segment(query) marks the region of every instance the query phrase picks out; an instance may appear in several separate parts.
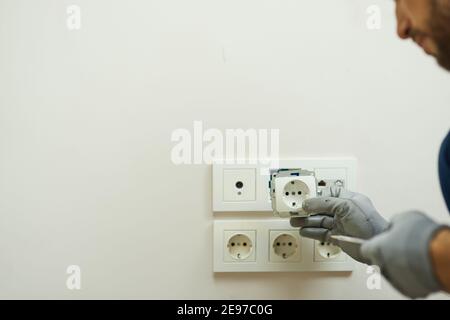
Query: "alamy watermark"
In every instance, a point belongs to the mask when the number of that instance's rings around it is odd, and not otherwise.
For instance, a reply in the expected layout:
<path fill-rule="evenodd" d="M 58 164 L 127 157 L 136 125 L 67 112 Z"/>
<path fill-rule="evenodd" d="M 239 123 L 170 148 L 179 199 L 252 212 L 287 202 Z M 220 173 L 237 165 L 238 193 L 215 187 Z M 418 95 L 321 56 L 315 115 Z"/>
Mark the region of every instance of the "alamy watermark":
<path fill-rule="evenodd" d="M 381 290 L 381 284 L 382 278 L 381 274 L 380 269 L 378 266 L 374 265 L 372 266 L 368 266 L 365 272 L 369 275 L 366 281 L 366 283 L 367 289 L 372 290 Z"/>
<path fill-rule="evenodd" d="M 69 275 L 66 281 L 66 285 L 67 289 L 72 290 L 81 290 L 81 268 L 77 265 L 71 265 L 67 267 L 66 272 Z"/>
<path fill-rule="evenodd" d="M 366 12 L 368 16 L 366 23 L 366 25 L 367 29 L 372 30 L 380 30 L 381 28 L 381 10 L 380 6 L 376 5 L 370 5 L 366 10 Z"/>
<path fill-rule="evenodd" d="M 66 9 L 67 18 L 66 19 L 66 24 L 67 28 L 71 31 L 76 30 L 80 30 L 81 28 L 81 8 L 77 5 L 69 5 Z"/>
<path fill-rule="evenodd" d="M 279 129 L 232 129 L 220 130 L 216 128 L 209 128 L 205 130 L 204 125 L 202 121 L 194 121 L 192 130 L 181 128 L 174 130 L 171 135 L 171 141 L 177 143 L 172 147 L 171 154 L 171 159 L 174 164 L 181 165 L 223 163 L 228 164 L 258 164 L 264 166 L 278 167 L 279 157 Z"/>

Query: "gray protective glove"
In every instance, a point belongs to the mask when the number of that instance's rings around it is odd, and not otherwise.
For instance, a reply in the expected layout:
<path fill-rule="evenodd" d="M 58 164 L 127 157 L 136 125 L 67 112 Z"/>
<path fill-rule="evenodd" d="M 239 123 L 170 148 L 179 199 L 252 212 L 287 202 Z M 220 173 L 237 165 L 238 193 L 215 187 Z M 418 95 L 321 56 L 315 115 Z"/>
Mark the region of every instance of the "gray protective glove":
<path fill-rule="evenodd" d="M 441 287 L 434 273 L 431 259 L 429 251 L 430 242 L 436 232 L 445 227 L 437 224 L 422 213 L 416 211 L 412 211 L 398 215 L 393 218 L 389 229 L 385 232 L 373 238 L 362 245 L 361 250 L 362 255 L 380 268 L 382 274 L 392 285 L 402 293 L 412 298 L 424 297 L 433 292 L 439 291 Z"/>
<path fill-rule="evenodd" d="M 311 238 L 323 242 L 330 242 L 340 247 L 349 255 L 356 260 L 365 263 L 369 262 L 360 254 L 360 246 L 352 244 L 340 242 L 329 238 L 332 235 L 342 235 L 355 237 L 365 239 L 369 239 L 382 232 L 388 227 L 387 221 L 383 219 L 374 207 L 370 199 L 363 195 L 356 193 L 350 192 L 338 187 L 332 187 L 329 191 L 329 196 L 324 196 L 308 199 L 303 202 L 303 209 L 308 213 L 313 215 L 305 218 L 291 218 L 291 225 L 294 227 L 301 227 L 300 234 L 304 237 Z"/>

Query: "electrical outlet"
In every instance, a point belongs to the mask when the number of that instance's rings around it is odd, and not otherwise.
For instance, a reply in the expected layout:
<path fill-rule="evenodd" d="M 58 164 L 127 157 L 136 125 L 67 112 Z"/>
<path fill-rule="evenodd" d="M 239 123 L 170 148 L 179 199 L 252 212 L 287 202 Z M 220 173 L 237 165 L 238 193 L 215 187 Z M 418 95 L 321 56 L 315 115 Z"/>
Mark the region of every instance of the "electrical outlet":
<path fill-rule="evenodd" d="M 325 191 L 331 187 L 333 186 L 340 187 L 344 188 L 345 190 L 347 188 L 344 179 L 319 179 L 317 183 L 317 195 L 320 196 L 325 195 Z"/>
<path fill-rule="evenodd" d="M 213 237 L 213 272 L 301 272 L 316 271 L 339 272 L 348 272 L 353 270 L 354 264 L 352 259 L 348 259 L 344 252 L 335 258 L 316 261 L 314 240 L 301 237 L 297 228 L 292 228 L 288 219 L 267 219 L 233 220 L 225 218 L 214 220 Z"/>
<path fill-rule="evenodd" d="M 331 261 L 345 261 L 346 257 L 345 253 L 342 250 L 342 249 L 335 245 L 329 242 L 324 242 L 314 241 L 314 261 L 318 262 Z"/>
<path fill-rule="evenodd" d="M 300 236 L 298 231 L 286 230 L 278 231 L 280 230 L 270 230 L 269 241 L 269 251 L 270 249 L 269 258 L 269 262 L 297 262 L 301 260 L 301 243 Z"/>
<path fill-rule="evenodd" d="M 289 170 L 281 169 L 272 172 L 271 177 L 270 184 L 272 196 L 272 207 L 275 215 L 286 218 L 293 216 L 304 216 L 306 215 L 302 209 L 303 201 L 311 197 L 317 197 L 317 182 L 313 172 L 299 169 L 295 169 Z"/>
<path fill-rule="evenodd" d="M 273 188 L 269 189 L 270 177 L 270 171 L 277 169 L 258 164 L 227 164 L 223 161 L 212 164 L 213 178 L 213 188 L 212 192 L 213 198 L 213 212 L 251 212 L 255 214 L 269 212 L 273 212 L 270 192 Z M 318 184 L 322 180 L 326 183 L 331 183 L 331 181 L 342 181 L 347 189 L 352 190 L 356 190 L 356 160 L 352 158 L 331 158 L 327 159 L 313 158 L 302 158 L 304 159 L 286 160 L 279 160 L 279 168 L 300 168 L 303 170 L 313 172 Z M 290 190 L 291 193 L 289 197 L 285 196 L 284 200 L 281 202 L 286 204 L 287 209 L 298 209 L 302 200 L 298 195 L 291 199 L 292 191 Z M 317 186 L 316 191 L 321 191 L 322 189 Z M 297 187 L 302 187 L 299 183 Z M 291 205 L 295 202 L 295 206 Z M 309 182 L 306 185 L 313 183 Z"/>
<path fill-rule="evenodd" d="M 256 230 L 234 230 L 232 231 L 224 231 L 224 262 L 250 262 L 255 261 L 256 251 Z"/>
<path fill-rule="evenodd" d="M 223 201 L 228 202 L 251 201 L 255 201 L 256 199 L 255 187 L 256 183 L 256 169 L 225 169 L 223 172 Z"/>

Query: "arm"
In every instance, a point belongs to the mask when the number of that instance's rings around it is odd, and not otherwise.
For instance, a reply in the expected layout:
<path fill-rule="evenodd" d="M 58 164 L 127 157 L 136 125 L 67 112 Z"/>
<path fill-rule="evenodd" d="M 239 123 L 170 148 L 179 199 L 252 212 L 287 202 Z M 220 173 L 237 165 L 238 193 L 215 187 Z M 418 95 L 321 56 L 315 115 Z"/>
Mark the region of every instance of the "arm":
<path fill-rule="evenodd" d="M 305 218 L 291 218 L 291 226 L 302 228 L 300 232 L 302 236 L 322 241 L 330 241 L 341 247 L 348 254 L 358 261 L 379 266 L 382 273 L 392 285 L 405 295 L 414 298 L 423 297 L 440 290 L 450 290 L 450 228 L 436 223 L 422 213 L 414 211 L 398 215 L 388 224 L 375 209 L 368 198 L 360 194 L 348 192 L 339 189 L 331 190 L 331 197 L 321 197 L 304 200 L 303 209 L 308 213 L 313 215 Z M 332 234 L 346 235 L 366 239 L 370 239 L 361 247 L 343 243 L 329 239 Z"/>
<path fill-rule="evenodd" d="M 432 240 L 430 244 L 430 253 L 435 274 L 439 281 L 442 285 L 443 289 L 450 293 L 450 229 L 445 229 L 438 232 Z"/>
<path fill-rule="evenodd" d="M 412 298 L 422 298 L 441 290 L 446 290 L 444 283 L 448 275 L 449 247 L 440 239 L 443 237 L 447 238 L 448 227 L 436 223 L 424 214 L 417 211 L 411 211 L 394 216 L 387 230 L 365 242 L 361 247 L 361 254 L 374 265 L 379 266 L 382 274 L 397 290 Z"/>

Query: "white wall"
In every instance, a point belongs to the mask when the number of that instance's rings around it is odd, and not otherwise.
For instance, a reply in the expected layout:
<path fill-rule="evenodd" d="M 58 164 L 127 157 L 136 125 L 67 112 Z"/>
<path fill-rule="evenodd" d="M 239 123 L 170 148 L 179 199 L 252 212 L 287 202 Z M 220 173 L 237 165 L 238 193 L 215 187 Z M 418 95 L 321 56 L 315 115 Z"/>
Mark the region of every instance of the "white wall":
<path fill-rule="evenodd" d="M 357 0 L 226 0 L 40 0 L 0 0 L 0 298 L 363 298 L 401 298 L 385 281 L 381 291 L 367 291 L 365 269 L 362 265 L 350 277 L 327 274 L 264 274 L 212 275 L 211 169 L 205 165 L 175 167 L 170 160 L 172 130 L 182 127 L 191 128 L 193 120 L 202 120 L 208 128 L 281 128 L 281 157 L 334 156 L 356 156 L 359 160 L 358 191 L 368 194 L 385 217 L 410 208 L 422 209 L 441 221 L 450 221 L 438 186 L 437 155 L 440 143 L 450 126 L 450 75 L 438 69 L 434 61 L 409 42 L 401 42 L 396 38 L 392 2 L 382 0 L 382 30 L 370 32 L 366 27 L 366 8 L 375 1 Z M 82 291 L 67 291 L 65 268 L 73 263 L 82 266 Z M 77 4 L 82 8 L 82 30 L 69 32 L 66 27 L 66 5 Z"/>

